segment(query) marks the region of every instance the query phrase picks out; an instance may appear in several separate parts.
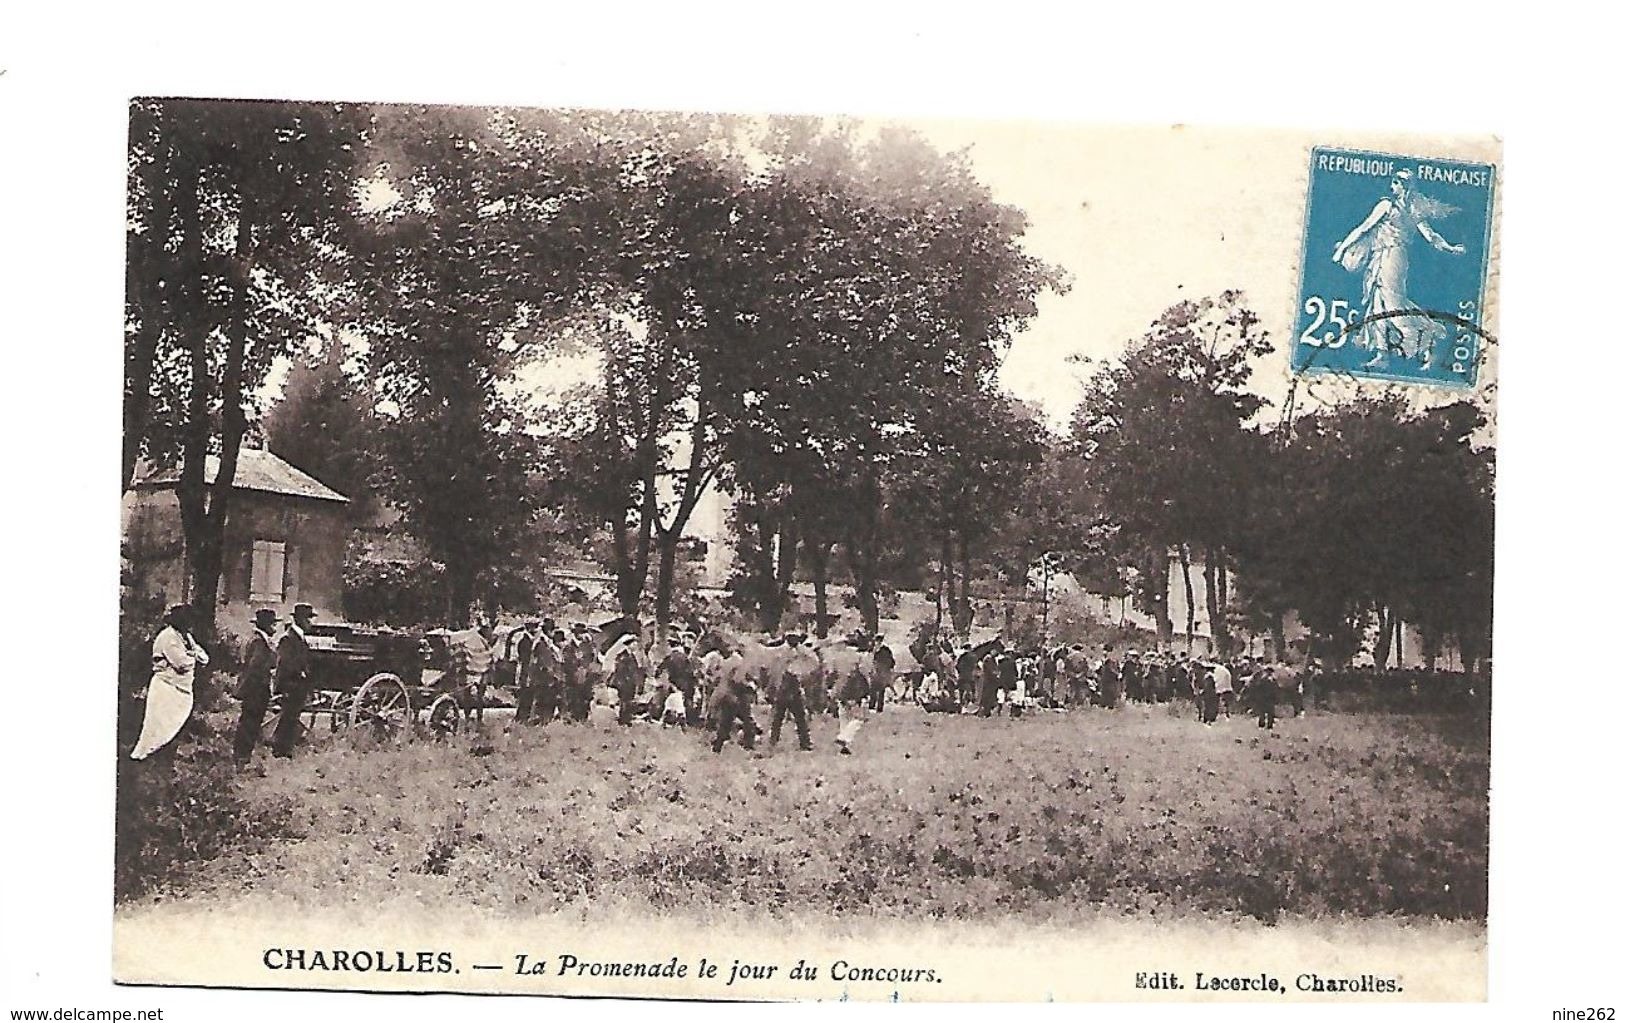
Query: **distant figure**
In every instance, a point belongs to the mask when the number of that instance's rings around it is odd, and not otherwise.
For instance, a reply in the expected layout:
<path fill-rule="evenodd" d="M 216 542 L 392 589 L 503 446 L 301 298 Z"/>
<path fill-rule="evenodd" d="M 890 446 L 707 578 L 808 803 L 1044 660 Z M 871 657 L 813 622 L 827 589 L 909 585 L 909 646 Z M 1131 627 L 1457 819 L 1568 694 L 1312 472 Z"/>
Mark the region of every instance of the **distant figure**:
<path fill-rule="evenodd" d="M 308 603 L 295 604 L 291 620 L 277 647 L 276 688 L 283 701 L 273 739 L 273 755 L 285 759 L 291 757 L 293 748 L 299 737 L 300 727 L 299 719 L 310 691 L 309 669 L 311 656 L 305 632 L 315 618 L 314 608 Z"/>
<path fill-rule="evenodd" d="M 643 665 L 638 650 L 638 637 L 633 633 L 621 637 L 606 653 L 605 660 L 610 666 L 610 685 L 615 691 L 618 702 L 618 723 L 624 726 L 631 725 L 634 720 L 634 706 L 644 679 Z"/>
<path fill-rule="evenodd" d="M 784 637 L 788 649 L 783 657 L 781 677 L 773 694 L 773 712 L 770 729 L 770 744 L 777 745 L 786 714 L 792 717 L 797 731 L 799 748 L 803 751 L 810 751 L 812 747 L 809 730 L 805 686 L 820 684 L 821 666 L 817 655 L 803 644 L 805 636 L 793 634 Z"/>
<path fill-rule="evenodd" d="M 235 761 L 240 765 L 248 763 L 259 739 L 272 695 L 272 685 L 277 659 L 271 635 L 278 619 L 273 609 L 263 608 L 255 612 L 253 633 L 250 638 L 237 688 L 237 695 L 241 704 L 233 745 Z"/>
<path fill-rule="evenodd" d="M 679 640 L 673 646 L 671 651 L 662 662 L 657 673 L 664 676 L 671 685 L 682 695 L 685 707 L 686 724 L 699 725 L 699 704 L 696 691 L 696 668 L 685 643 Z"/>
<path fill-rule="evenodd" d="M 170 743 L 189 719 L 194 703 L 193 687 L 196 666 L 209 664 L 209 657 L 192 635 L 196 621 L 194 609 L 188 605 L 173 605 L 165 615 L 165 626 L 155 637 L 152 648 L 152 672 L 146 692 L 146 705 L 142 729 L 130 756 L 132 760 L 143 761 Z"/>
<path fill-rule="evenodd" d="M 1234 682 L 1232 672 L 1222 664 L 1217 662 L 1212 662 L 1207 665 L 1213 679 L 1215 693 L 1219 703 L 1220 710 L 1227 720 L 1231 715 L 1231 707 L 1234 696 Z"/>
<path fill-rule="evenodd" d="M 979 668 L 979 660 L 973 648 L 967 648 L 959 654 L 955 663 L 955 671 L 958 688 L 958 700 L 963 705 L 978 702 L 981 674 Z"/>
<path fill-rule="evenodd" d="M 582 623 L 576 623 L 572 629 L 572 635 L 567 641 L 561 632 L 556 635 L 562 650 L 561 661 L 564 675 L 566 714 L 568 720 L 582 724 L 589 719 L 595 677 L 596 653 L 588 628 Z"/>
<path fill-rule="evenodd" d="M 996 652 L 990 651 L 981 659 L 978 672 L 980 683 L 978 695 L 978 716 L 986 717 L 991 716 L 998 706 L 998 697 L 1000 681 L 999 659 Z"/>
<path fill-rule="evenodd" d="M 526 622 L 508 635 L 506 653 L 514 662 L 514 685 L 516 701 L 515 724 L 521 724 L 529 722 L 535 712 L 537 692 L 533 658 L 537 640 L 538 622 Z"/>
<path fill-rule="evenodd" d="M 872 688 L 878 684 L 877 680 L 866 678 L 861 670 L 851 670 L 837 681 L 835 695 L 841 725 L 835 741 L 840 754 L 852 755 L 852 745 L 866 721 L 866 710 L 874 705 L 870 702 Z"/>
<path fill-rule="evenodd" d="M 1433 349 L 1446 333 L 1444 324 L 1420 315 L 1391 315 L 1417 309 L 1408 294 L 1408 268 L 1413 234 L 1422 237 L 1437 251 L 1460 256 L 1466 249 L 1448 242 L 1434 230 L 1429 221 L 1457 213 L 1456 209 L 1414 190 L 1411 171 L 1401 170 L 1390 181 L 1390 195 L 1379 200 L 1362 223 L 1355 227 L 1335 248 L 1330 257 L 1351 272 L 1365 270 L 1362 292 L 1363 314 L 1355 333 L 1356 344 L 1374 352 L 1367 366 L 1380 364 L 1391 351 L 1405 358 L 1420 358 L 1423 370 L 1431 365 Z"/>
<path fill-rule="evenodd" d="M 1199 672 L 1197 687 L 1197 696 L 1200 720 L 1205 725 L 1210 726 L 1217 720 L 1220 702 L 1216 686 L 1216 681 L 1212 667 L 1197 665 L 1192 669 Z"/>
<path fill-rule="evenodd" d="M 759 731 L 751 712 L 750 706 L 753 695 L 741 672 L 726 671 L 721 673 L 711 694 L 708 709 L 715 726 L 712 748 L 713 753 L 720 753 L 723 746 L 733 735 L 737 726 L 741 731 L 740 742 L 745 750 L 754 750 L 756 737 Z"/>
<path fill-rule="evenodd" d="M 1104 649 L 1103 659 L 1097 669 L 1096 676 L 1101 706 L 1108 708 L 1116 708 L 1121 701 L 1123 675 L 1120 666 L 1113 653 L 1114 647 L 1108 643 Z"/>
<path fill-rule="evenodd" d="M 871 682 L 869 698 L 869 710 L 876 713 L 884 711 L 885 699 L 893 680 L 896 666 L 895 656 L 882 637 L 876 635 L 873 640 L 871 650 L 874 676 Z"/>
<path fill-rule="evenodd" d="M 1276 716 L 1275 712 L 1278 695 L 1277 684 L 1270 667 L 1264 666 L 1254 673 L 1247 687 L 1246 694 L 1258 719 L 1258 727 L 1273 730 Z"/>

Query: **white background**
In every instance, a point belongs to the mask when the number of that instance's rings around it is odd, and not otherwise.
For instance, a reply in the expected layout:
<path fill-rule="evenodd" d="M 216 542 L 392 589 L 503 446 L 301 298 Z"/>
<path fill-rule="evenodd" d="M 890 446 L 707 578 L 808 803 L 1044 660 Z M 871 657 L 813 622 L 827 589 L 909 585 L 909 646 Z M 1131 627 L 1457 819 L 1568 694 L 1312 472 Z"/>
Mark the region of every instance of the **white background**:
<path fill-rule="evenodd" d="M 1621 330 L 1617 32 L 1579 9 L 1543 2 L 1515 21 L 1482 4 L 1288 7 L 1127 3 L 1087 12 L 1064 4 L 894 5 L 619 4 L 599 10 L 485 5 L 218 4 L 8 9 L 0 28 L 0 291 L 5 470 L 3 679 L 0 683 L 0 928 L 0 1008 L 166 1008 L 166 1019 L 281 1019 L 297 1014 L 408 1021 L 472 1012 L 503 1020 L 606 1012 L 603 1002 L 276 994 L 113 988 L 110 976 L 112 770 L 107 700 L 115 650 L 125 105 L 132 95 L 186 95 L 1136 121 L 1496 132 L 1505 138 L 1497 619 L 1489 1006 L 1328 1008 L 1325 1015 L 1550 1019 L 1554 1007 L 1625 1006 L 1619 964 L 1621 655 L 1618 514 Z M 1250 1019 L 1304 1008 L 1233 1006 L 1142 1010 Z M 759 1010 L 681 1004 L 629 1008 L 682 1019 Z M 976 1008 L 844 1007 L 845 1012 L 971 1017 Z"/>

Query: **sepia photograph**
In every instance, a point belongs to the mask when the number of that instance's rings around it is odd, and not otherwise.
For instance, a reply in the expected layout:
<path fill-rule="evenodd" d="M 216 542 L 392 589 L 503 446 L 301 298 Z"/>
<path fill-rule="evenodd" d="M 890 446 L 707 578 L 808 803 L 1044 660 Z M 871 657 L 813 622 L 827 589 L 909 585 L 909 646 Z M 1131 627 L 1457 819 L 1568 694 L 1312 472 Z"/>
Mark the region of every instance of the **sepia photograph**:
<path fill-rule="evenodd" d="M 1486 135 L 142 96 L 129 102 L 118 619 L 113 869 L 114 979 L 131 984 L 775 1000 L 967 1001 L 1284 999 L 1373 1003 L 1486 999 L 1497 429 L 1500 140 Z"/>

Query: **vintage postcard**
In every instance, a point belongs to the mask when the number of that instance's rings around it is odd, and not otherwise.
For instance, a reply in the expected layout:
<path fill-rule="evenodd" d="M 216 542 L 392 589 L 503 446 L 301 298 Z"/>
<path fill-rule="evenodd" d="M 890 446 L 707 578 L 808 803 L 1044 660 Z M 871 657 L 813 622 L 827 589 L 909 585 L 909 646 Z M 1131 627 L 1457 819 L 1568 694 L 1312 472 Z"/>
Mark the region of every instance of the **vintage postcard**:
<path fill-rule="evenodd" d="M 1500 141 L 1357 132 L 144 98 L 130 103 L 114 977 L 123 984 L 742 1000 L 1414 1002 L 1486 998 Z"/>

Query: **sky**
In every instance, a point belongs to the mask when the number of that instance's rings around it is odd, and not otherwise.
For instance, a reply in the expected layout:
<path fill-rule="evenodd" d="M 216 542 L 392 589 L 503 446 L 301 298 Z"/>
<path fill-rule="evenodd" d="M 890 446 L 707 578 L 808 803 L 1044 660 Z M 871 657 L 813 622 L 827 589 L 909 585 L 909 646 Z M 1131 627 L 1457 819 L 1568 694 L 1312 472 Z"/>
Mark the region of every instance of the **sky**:
<path fill-rule="evenodd" d="M 1068 362 L 1072 355 L 1106 361 L 1122 353 L 1171 304 L 1239 288 L 1277 348 L 1255 371 L 1254 388 L 1279 408 L 1289 388 L 1288 347 L 1295 311 L 1310 150 L 1314 145 L 1356 145 L 1432 156 L 1485 157 L 1499 150 L 1489 139 L 1408 138 L 1404 136 L 1176 126 L 1092 126 L 1019 122 L 921 121 L 914 125 L 942 149 L 967 149 L 977 174 L 1000 201 L 1020 207 L 1031 217 L 1025 243 L 1031 253 L 1068 271 L 1073 287 L 1065 294 L 1046 293 L 1035 316 L 1015 339 L 1000 374 L 1010 392 L 1043 408 L 1054 427 L 1063 428 L 1079 398 L 1082 368 Z M 1322 380 L 1316 384 L 1328 399 L 1339 385 Z"/>
<path fill-rule="evenodd" d="M 1063 294 L 1047 290 L 1037 301 L 1038 312 L 1015 337 L 1001 369 L 1001 381 L 1012 394 L 1041 408 L 1053 429 L 1065 431 L 1088 371 L 1074 356 L 1100 362 L 1116 357 L 1172 304 L 1239 288 L 1277 348 L 1255 368 L 1253 388 L 1271 403 L 1260 415 L 1267 421 L 1280 412 L 1290 384 L 1287 356 L 1295 308 L 1310 150 L 1315 145 L 1343 145 L 1433 156 L 1498 160 L 1499 144 L 1486 137 L 1456 139 L 1385 134 L 1175 126 L 1121 126 L 1012 121 L 873 119 L 867 125 L 898 124 L 913 128 L 944 153 L 966 150 L 976 175 L 1000 201 L 1024 210 L 1030 221 L 1023 243 L 1030 253 L 1065 270 L 1072 286 Z M 526 370 L 520 387 L 541 396 L 577 382 L 596 364 L 574 355 Z M 1331 399 L 1347 392 L 1347 385 L 1323 377 L 1308 384 L 1305 397 Z"/>

